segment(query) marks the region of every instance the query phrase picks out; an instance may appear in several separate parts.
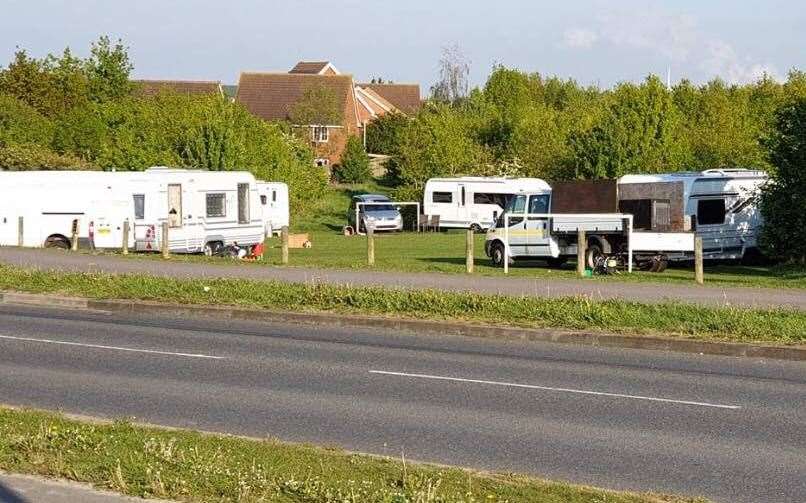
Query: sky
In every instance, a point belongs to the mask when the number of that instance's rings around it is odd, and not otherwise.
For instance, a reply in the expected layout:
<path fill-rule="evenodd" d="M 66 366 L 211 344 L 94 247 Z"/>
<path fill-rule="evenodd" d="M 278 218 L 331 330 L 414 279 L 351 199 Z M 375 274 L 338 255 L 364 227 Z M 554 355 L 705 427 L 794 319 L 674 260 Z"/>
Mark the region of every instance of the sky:
<path fill-rule="evenodd" d="M 136 78 L 214 80 L 236 84 L 240 71 L 287 71 L 299 60 L 329 60 L 343 73 L 351 73 L 360 81 L 378 77 L 397 82 L 420 82 L 424 95 L 438 76 L 438 62 L 443 48 L 457 46 L 470 65 L 470 85 L 482 85 L 496 64 L 606 87 L 622 81 L 640 81 L 652 72 L 675 82 L 683 77 L 701 83 L 718 76 L 736 84 L 751 81 L 766 73 L 780 80 L 793 68 L 806 69 L 806 1 L 673 0 L 570 0 L 545 2 L 538 0 L 306 0 L 302 1 L 242 0 L 133 0 L 0 0 L 0 67 L 9 63 L 17 46 L 38 57 L 70 47 L 77 54 L 86 56 L 90 43 L 102 35 L 119 38 L 128 46 Z"/>

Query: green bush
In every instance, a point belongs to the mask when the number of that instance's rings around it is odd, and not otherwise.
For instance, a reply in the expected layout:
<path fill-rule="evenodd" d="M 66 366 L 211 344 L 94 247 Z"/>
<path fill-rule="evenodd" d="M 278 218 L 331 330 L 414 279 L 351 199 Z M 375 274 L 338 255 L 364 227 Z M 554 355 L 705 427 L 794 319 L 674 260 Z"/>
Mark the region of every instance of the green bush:
<path fill-rule="evenodd" d="M 22 171 L 37 170 L 88 170 L 97 168 L 91 164 L 77 157 L 59 154 L 39 145 L 33 144 L 0 145 L 0 170 Z"/>
<path fill-rule="evenodd" d="M 346 146 L 341 158 L 341 162 L 334 170 L 334 175 L 339 182 L 346 183 L 364 183 L 371 179 L 372 175 L 369 163 L 369 158 L 363 147 L 361 140 L 355 136 L 350 136 L 347 141 Z"/>
<path fill-rule="evenodd" d="M 53 136 L 54 126 L 50 120 L 39 113 L 36 109 L 12 96 L 0 94 L 0 145 L 24 143 L 33 143 L 43 145 L 49 145 Z"/>
<path fill-rule="evenodd" d="M 777 117 L 775 131 L 767 143 L 770 149 L 770 160 L 777 169 L 777 173 L 772 180 L 765 188 L 762 195 L 762 211 L 765 221 L 762 232 L 762 245 L 770 255 L 800 262 L 802 264 L 806 263 L 806 216 L 803 211 L 806 206 L 806 98 L 801 98 L 779 110 Z"/>

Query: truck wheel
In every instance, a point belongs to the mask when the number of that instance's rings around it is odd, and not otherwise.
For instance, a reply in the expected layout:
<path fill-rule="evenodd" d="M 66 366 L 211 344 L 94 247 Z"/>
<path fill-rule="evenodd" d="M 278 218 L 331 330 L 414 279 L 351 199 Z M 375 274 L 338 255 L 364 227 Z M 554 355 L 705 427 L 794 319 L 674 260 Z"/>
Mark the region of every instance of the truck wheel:
<path fill-rule="evenodd" d="M 506 257 L 506 252 L 503 243 L 499 242 L 495 242 L 491 248 L 491 256 L 492 262 L 494 266 L 504 268 L 504 260 L 508 260 L 510 266 L 513 262 L 511 258 Z"/>
<path fill-rule="evenodd" d="M 586 267 L 592 270 L 596 269 L 596 266 L 604 257 L 601 247 L 597 244 L 589 244 L 586 250 L 585 259 Z"/>

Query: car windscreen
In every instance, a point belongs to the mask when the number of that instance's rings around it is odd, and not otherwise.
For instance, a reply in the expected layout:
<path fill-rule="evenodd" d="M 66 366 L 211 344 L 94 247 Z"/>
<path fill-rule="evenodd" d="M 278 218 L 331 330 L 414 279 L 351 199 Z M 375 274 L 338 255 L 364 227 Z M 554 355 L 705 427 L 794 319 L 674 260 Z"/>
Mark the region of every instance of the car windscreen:
<path fill-rule="evenodd" d="M 361 206 L 365 211 L 369 212 L 392 211 L 396 210 L 396 207 L 390 204 L 379 204 L 380 202 L 376 203 L 372 201 L 372 204 L 365 204 Z"/>

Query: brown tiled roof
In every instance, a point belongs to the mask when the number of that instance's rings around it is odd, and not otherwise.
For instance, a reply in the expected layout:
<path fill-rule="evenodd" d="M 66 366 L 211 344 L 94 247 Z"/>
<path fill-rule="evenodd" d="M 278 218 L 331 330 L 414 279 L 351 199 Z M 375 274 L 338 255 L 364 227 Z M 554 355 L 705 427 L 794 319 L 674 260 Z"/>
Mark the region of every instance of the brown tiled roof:
<path fill-rule="evenodd" d="M 358 85 L 372 90 L 394 105 L 403 112 L 408 114 L 417 112 L 421 106 L 420 93 L 420 88 L 418 84 L 381 84 L 363 83 Z"/>
<path fill-rule="evenodd" d="M 218 94 L 222 93 L 221 85 L 220 81 L 197 81 L 175 80 L 133 80 L 132 82 L 135 86 L 134 93 L 138 95 L 147 96 L 153 96 L 161 92 L 172 92 L 180 94 Z"/>
<path fill-rule="evenodd" d="M 318 74 L 322 71 L 328 66 L 329 62 L 325 61 L 318 62 L 300 61 L 289 71 L 289 73 L 300 74 Z"/>
<path fill-rule="evenodd" d="M 355 102 L 353 92 L 353 80 L 351 75 L 326 76 L 322 75 L 279 73 L 251 73 L 245 72 L 240 74 L 236 101 L 242 104 L 253 114 L 266 120 L 287 120 L 292 107 L 310 87 L 319 85 L 331 90 L 338 99 L 344 113 L 344 119 L 353 125 L 357 123 Z"/>

